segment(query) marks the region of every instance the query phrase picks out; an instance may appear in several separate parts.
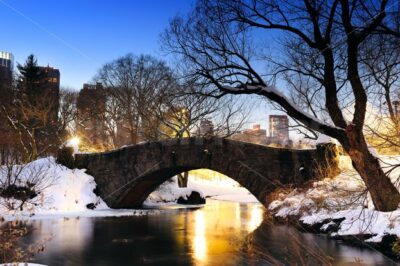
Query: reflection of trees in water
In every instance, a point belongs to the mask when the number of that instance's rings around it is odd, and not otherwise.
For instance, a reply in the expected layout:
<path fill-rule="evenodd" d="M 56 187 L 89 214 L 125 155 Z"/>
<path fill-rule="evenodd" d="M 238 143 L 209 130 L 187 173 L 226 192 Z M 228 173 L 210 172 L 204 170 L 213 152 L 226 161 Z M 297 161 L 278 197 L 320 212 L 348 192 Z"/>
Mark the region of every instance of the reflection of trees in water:
<path fill-rule="evenodd" d="M 247 257 L 253 258 L 256 263 L 265 263 L 275 265 L 333 265 L 333 258 L 327 255 L 324 251 L 326 246 L 321 247 L 321 243 L 315 241 L 314 236 L 307 234 L 302 234 L 294 228 L 283 226 L 275 226 L 269 221 L 265 220 L 254 232 L 248 235 L 240 248 L 241 252 Z"/>
<path fill-rule="evenodd" d="M 375 251 L 370 250 L 365 247 L 358 247 L 342 244 L 327 237 L 308 233 L 302 233 L 293 227 L 274 225 L 270 220 L 264 220 L 260 226 L 253 232 L 248 235 L 239 247 L 240 253 L 241 264 L 246 265 L 343 265 L 397 265 L 382 254 Z"/>

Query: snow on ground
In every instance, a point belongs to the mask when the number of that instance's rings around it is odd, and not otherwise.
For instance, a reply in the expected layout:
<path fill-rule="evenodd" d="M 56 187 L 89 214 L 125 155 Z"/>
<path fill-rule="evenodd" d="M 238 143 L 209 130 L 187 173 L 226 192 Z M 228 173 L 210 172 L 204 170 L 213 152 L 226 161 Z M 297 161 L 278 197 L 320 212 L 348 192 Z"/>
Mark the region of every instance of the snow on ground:
<path fill-rule="evenodd" d="M 291 191 L 283 192 L 278 195 L 276 200 L 269 205 L 269 210 L 271 210 L 275 217 L 284 219 L 293 216 L 298 217 L 304 224 L 311 225 L 328 221 L 340 219 L 344 219 L 340 224 L 339 230 L 331 235 L 347 235 L 370 234 L 374 236 L 367 241 L 376 242 L 380 242 L 385 234 L 393 234 L 400 237 L 400 209 L 392 212 L 381 212 L 374 210 L 371 199 L 368 194 L 364 193 L 365 186 L 360 177 L 352 168 L 350 159 L 346 156 L 342 156 L 340 162 L 341 174 L 333 178 L 326 178 L 320 181 L 314 182 L 310 188 L 306 189 L 295 189 Z M 389 156 L 385 156 L 380 158 L 382 166 L 387 170 L 394 165 L 400 164 L 400 157 Z M 400 173 L 400 169 L 395 169 L 389 175 L 395 183 L 399 177 Z M 326 224 L 320 229 L 326 230 L 333 222 Z"/>
<path fill-rule="evenodd" d="M 9 210 L 8 206 L 13 205 L 19 208 L 20 200 L 0 198 L 0 216 L 7 220 L 19 218 L 42 219 L 48 218 L 71 217 L 119 216 L 136 215 L 142 215 L 145 213 L 155 211 L 131 210 L 113 210 L 108 207 L 104 201 L 93 192 L 96 187 L 96 184 L 93 177 L 85 173 L 85 170 L 76 169 L 72 170 L 56 163 L 54 158 L 50 157 L 48 158 L 40 159 L 23 166 L 15 166 L 13 170 L 18 176 L 17 185 L 25 185 L 27 180 L 31 181 L 35 180 L 39 187 L 40 194 L 23 206 L 23 210 Z M 3 181 L 10 171 L 4 166 L 0 168 L 0 177 Z M 90 211 L 87 207 L 88 204 L 95 204 L 95 209 Z"/>
<path fill-rule="evenodd" d="M 204 179 L 195 175 L 191 175 L 189 178 L 188 187 L 201 192 L 207 197 L 220 200 L 247 203 L 257 203 L 259 202 L 246 188 L 242 187 L 238 183 L 231 179 L 223 179 L 218 181 Z"/>
<path fill-rule="evenodd" d="M 85 173 L 85 169 L 70 169 L 56 163 L 54 157 L 50 157 L 36 160 L 26 165 L 17 165 L 12 168 L 12 175 L 17 176 L 16 185 L 25 186 L 28 182 L 35 183 L 40 193 L 39 195 L 25 203 L 21 211 L 19 207 L 21 201 L 13 199 L 0 198 L 0 214 L 5 220 L 22 219 L 26 218 L 33 219 L 41 219 L 71 217 L 123 216 L 138 215 L 157 213 L 157 210 L 114 210 L 109 208 L 104 201 L 93 192 L 96 187 L 95 181 L 93 177 Z M 192 191 L 197 191 L 204 197 L 213 197 L 219 200 L 224 200 L 244 202 L 259 202 L 245 188 L 240 187 L 238 183 L 228 178 L 207 180 L 201 177 L 192 174 L 189 178 L 188 188 L 179 188 L 175 177 L 161 185 L 158 189 L 151 194 L 145 202 L 145 206 L 156 206 L 176 203 L 177 199 L 181 196 L 185 198 L 190 195 Z M 7 175 L 11 173 L 9 168 L 4 166 L 0 168 L 0 183 L 4 181 Z M 90 204 L 95 206 L 95 210 L 90 210 L 86 207 Z M 12 204 L 14 210 L 9 209 Z"/>
<path fill-rule="evenodd" d="M 191 193 L 193 191 L 197 191 L 204 197 L 210 197 L 214 199 L 247 203 L 257 203 L 258 201 L 253 195 L 248 192 L 248 190 L 242 187 L 236 182 L 231 179 L 214 180 L 208 180 L 195 175 L 196 174 L 189 174 L 188 184 L 188 188 L 179 188 L 177 182 L 177 178 L 173 177 L 172 179 L 161 184 L 159 188 L 150 194 L 144 203 L 145 206 L 155 206 L 167 204 L 175 204 L 179 197 L 187 198 Z"/>

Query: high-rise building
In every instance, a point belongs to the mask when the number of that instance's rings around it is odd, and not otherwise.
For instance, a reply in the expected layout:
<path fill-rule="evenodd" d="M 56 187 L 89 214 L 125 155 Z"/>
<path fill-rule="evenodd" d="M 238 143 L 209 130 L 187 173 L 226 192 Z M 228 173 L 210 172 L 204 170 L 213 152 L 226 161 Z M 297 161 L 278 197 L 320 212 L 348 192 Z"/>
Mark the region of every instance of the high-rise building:
<path fill-rule="evenodd" d="M 12 53 L 0 51 L 0 94 L 2 99 L 0 99 L 2 105 L 6 101 L 7 101 L 11 100 L 9 99 L 11 92 L 11 88 L 13 71 L 14 61 Z"/>
<path fill-rule="evenodd" d="M 49 122 L 55 124 L 58 120 L 59 105 L 60 91 L 60 71 L 55 68 L 47 66 L 48 67 L 40 67 L 40 70 L 43 76 L 42 80 L 40 82 L 40 96 L 45 100 L 45 104 L 50 108 L 48 115 Z"/>
<path fill-rule="evenodd" d="M 101 150 L 105 148 L 106 142 L 105 122 L 106 100 L 106 94 L 101 82 L 94 85 L 88 84 L 84 84 L 82 89 L 79 93 L 77 101 L 77 130 L 78 136 L 82 138 L 82 140 L 88 149 Z"/>
<path fill-rule="evenodd" d="M 202 136 L 213 136 L 214 132 L 214 126 L 211 120 L 207 119 L 203 119 L 202 121 L 201 119 L 199 130 L 199 135 Z"/>
<path fill-rule="evenodd" d="M 289 128 L 288 117 L 285 115 L 270 115 L 269 118 L 269 135 L 271 142 L 284 143 L 289 141 Z"/>
<path fill-rule="evenodd" d="M 14 58 L 12 54 L 12 53 L 1 51 L 0 52 L 0 68 L 4 69 L 10 72 L 10 74 L 12 74 L 14 66 Z"/>
<path fill-rule="evenodd" d="M 13 112 L 8 108 L 12 102 L 12 97 L 13 95 L 12 86 L 13 68 L 14 62 L 12 53 L 4 52 L 0 51 L 0 108 L 5 108 L 11 113 Z M 4 112 L 0 111 L 0 150 L 5 151 L 11 149 L 16 148 L 18 144 L 18 139 L 10 126 L 8 119 Z M 5 156 L 4 154 L 0 154 L 0 164 L 4 162 Z"/>

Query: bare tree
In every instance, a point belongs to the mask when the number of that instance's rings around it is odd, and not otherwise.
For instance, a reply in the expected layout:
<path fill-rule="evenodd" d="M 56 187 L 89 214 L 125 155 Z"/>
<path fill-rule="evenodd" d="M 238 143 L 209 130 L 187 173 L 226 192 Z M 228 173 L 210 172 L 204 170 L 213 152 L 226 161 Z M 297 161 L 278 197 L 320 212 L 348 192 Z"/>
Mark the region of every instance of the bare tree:
<path fill-rule="evenodd" d="M 299 2 L 290 1 L 238 0 L 199 0 L 195 8 L 188 17 L 177 17 L 171 21 L 170 27 L 163 36 L 165 47 L 192 64 L 186 70 L 204 85 L 208 85 L 208 93 L 220 98 L 223 94 L 256 94 L 261 95 L 280 105 L 290 116 L 309 128 L 327 135 L 338 140 L 351 158 L 353 165 L 364 181 L 370 193 L 375 207 L 381 211 L 391 211 L 397 208 L 400 201 L 400 194 L 382 169 L 377 158 L 370 152 L 363 132 L 368 98 L 367 87 L 363 77 L 360 60 L 361 49 L 373 34 L 385 34 L 400 35 L 385 17 L 387 10 L 393 7 L 387 0 L 377 1 L 350 1 L 345 0 L 323 1 L 312 1 L 306 0 Z M 310 78 L 321 87 L 320 94 L 324 102 L 325 111 L 330 121 L 324 122 L 297 106 L 280 91 L 273 86 L 273 80 L 267 81 L 266 73 L 277 80 L 282 73 L 294 73 Z M 264 32 L 268 33 L 273 30 L 284 33 L 286 38 L 283 42 L 284 53 L 276 54 L 269 58 L 259 53 L 256 49 L 263 43 L 258 40 Z M 273 70 L 269 73 L 261 72 L 259 66 L 260 59 L 270 63 Z M 350 105 L 354 106 L 350 117 L 345 117 L 343 110 Z"/>
<path fill-rule="evenodd" d="M 114 117 L 117 134 L 120 139 L 124 138 L 121 144 L 135 144 L 144 139 L 142 129 L 151 121 L 145 121 L 151 118 L 149 114 L 150 110 L 162 95 L 161 91 L 166 91 L 175 82 L 171 71 L 164 62 L 149 56 L 142 55 L 137 57 L 129 54 L 103 66 L 94 80 L 102 83 L 108 90 L 108 96 L 113 98 L 109 103 L 109 112 L 112 107 L 113 114 L 109 115 Z"/>
<path fill-rule="evenodd" d="M 75 123 L 77 116 L 76 104 L 78 93 L 72 90 L 72 89 L 65 88 L 60 91 L 60 101 L 59 120 L 60 130 L 63 134 L 64 135 L 73 135 L 75 131 Z"/>
<path fill-rule="evenodd" d="M 196 93 L 191 82 L 184 82 L 184 85 L 176 84 L 168 90 L 162 92 L 162 96 L 155 101 L 148 115 L 155 121 L 152 125 L 159 129 L 152 137 L 156 139 L 181 138 L 190 137 L 194 135 L 200 135 L 200 124 L 206 120 L 211 123 L 212 129 L 209 135 L 217 135 L 221 137 L 229 137 L 239 130 L 243 125 L 247 118 L 247 113 L 243 103 L 239 103 L 231 97 L 223 99 L 212 98 L 207 96 Z M 178 175 L 178 183 L 180 187 L 186 187 L 188 180 L 188 171 Z"/>
<path fill-rule="evenodd" d="M 400 70 L 400 44 L 398 38 L 388 35 L 385 36 L 379 35 L 370 37 L 370 41 L 363 47 L 362 60 L 365 69 L 366 83 L 370 84 L 368 92 L 374 101 L 370 101 L 369 113 L 370 119 L 370 124 L 367 120 L 366 127 L 367 138 L 379 151 L 386 152 L 400 151 L 400 139 L 399 110 L 400 82 L 399 78 Z"/>
<path fill-rule="evenodd" d="M 25 101 L 18 98 L 14 100 L 13 105 L 8 108 L 3 107 L 2 111 L 5 116 L 10 127 L 15 133 L 23 150 L 23 161 L 28 162 L 36 159 L 37 157 L 47 153 L 51 150 L 57 150 L 58 129 L 49 119 L 51 113 L 53 113 L 53 106 L 47 103 L 46 94 L 45 92 L 42 96 L 43 101 L 36 101 L 35 104 L 30 104 Z"/>
<path fill-rule="evenodd" d="M 3 118 L 5 117 L 9 127 L 13 132 L 22 148 L 23 158 L 25 162 L 36 159 L 38 156 L 54 152 L 58 149 L 59 140 L 58 137 L 59 129 L 58 124 L 59 92 L 56 84 L 46 76 L 47 68 L 42 68 L 37 65 L 37 61 L 34 55 L 29 55 L 24 65 L 17 64 L 19 72 L 16 84 L 13 87 L 13 93 L 7 104 L 0 106 Z"/>
<path fill-rule="evenodd" d="M 5 165 L 0 167 L 0 205 L 2 205 L 8 210 L 28 210 L 34 206 L 41 204 L 46 200 L 42 195 L 43 191 L 53 185 L 56 179 L 56 176 L 51 176 L 48 172 L 51 163 L 49 160 L 48 164 L 34 165 L 30 164 L 20 165 L 15 162 L 17 162 L 16 157 L 9 157 Z"/>

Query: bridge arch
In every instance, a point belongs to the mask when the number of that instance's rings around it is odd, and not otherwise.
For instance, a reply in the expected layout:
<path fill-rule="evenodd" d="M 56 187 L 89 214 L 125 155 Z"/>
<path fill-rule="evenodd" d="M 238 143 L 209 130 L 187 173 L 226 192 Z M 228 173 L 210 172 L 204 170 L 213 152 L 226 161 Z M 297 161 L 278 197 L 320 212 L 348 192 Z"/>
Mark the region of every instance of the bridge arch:
<path fill-rule="evenodd" d="M 295 150 L 275 148 L 220 138 L 185 138 L 156 142 L 152 142 L 129 146 L 109 152 L 88 154 L 75 154 L 74 167 L 87 169 L 87 173 L 95 177 L 98 193 L 111 208 L 127 208 L 140 207 L 149 194 L 155 190 L 158 186 L 173 176 L 185 171 L 206 168 L 223 174 L 233 179 L 252 193 L 261 203 L 266 204 L 268 194 L 282 184 L 300 184 L 316 176 L 316 169 L 327 168 L 329 164 L 334 164 L 335 155 L 330 146 L 321 146 L 316 149 L 308 150 Z"/>

